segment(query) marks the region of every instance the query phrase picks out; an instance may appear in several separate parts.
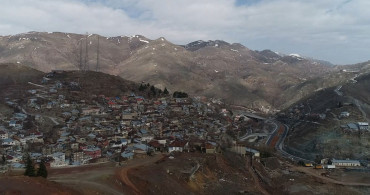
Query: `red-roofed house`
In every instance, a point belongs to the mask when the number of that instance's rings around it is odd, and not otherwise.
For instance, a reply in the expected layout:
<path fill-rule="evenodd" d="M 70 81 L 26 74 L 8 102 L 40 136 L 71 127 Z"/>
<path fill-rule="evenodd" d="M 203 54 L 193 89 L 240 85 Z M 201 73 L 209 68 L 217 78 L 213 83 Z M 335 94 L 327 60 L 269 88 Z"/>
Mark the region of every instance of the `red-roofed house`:
<path fill-rule="evenodd" d="M 169 144 L 168 151 L 171 152 L 176 151 L 183 152 L 186 147 L 187 149 L 188 145 L 188 141 L 186 141 L 177 140 L 173 141 L 173 142 Z"/>

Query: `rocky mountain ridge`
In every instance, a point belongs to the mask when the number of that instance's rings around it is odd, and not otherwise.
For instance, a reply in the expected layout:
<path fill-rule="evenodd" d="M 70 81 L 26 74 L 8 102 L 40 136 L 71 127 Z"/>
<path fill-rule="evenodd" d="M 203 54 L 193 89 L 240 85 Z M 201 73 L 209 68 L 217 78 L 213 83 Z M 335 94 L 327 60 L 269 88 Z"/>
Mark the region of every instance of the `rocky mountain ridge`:
<path fill-rule="evenodd" d="M 126 79 L 141 82 L 149 83 L 161 88 L 167 87 L 171 91 L 186 91 L 193 95 L 216 97 L 222 99 L 231 104 L 241 105 L 269 112 L 273 110 L 282 108 L 295 94 L 300 95 L 296 91 L 290 90 L 307 81 L 330 74 L 338 69 L 323 64 L 317 61 L 295 55 L 280 55 L 269 50 L 259 51 L 253 51 L 238 43 L 231 44 L 224 41 L 196 41 L 183 46 L 174 44 L 168 41 L 164 37 L 155 40 L 151 40 L 140 35 L 129 36 L 104 37 L 94 34 L 83 35 L 79 34 L 55 32 L 55 33 L 32 32 L 10 36 L 0 36 L 0 62 L 10 62 L 23 64 L 45 72 L 56 69 L 73 70 L 83 69 L 96 70 L 106 73 L 120 76 Z M 316 88 L 312 87 L 304 93 L 309 93 Z"/>

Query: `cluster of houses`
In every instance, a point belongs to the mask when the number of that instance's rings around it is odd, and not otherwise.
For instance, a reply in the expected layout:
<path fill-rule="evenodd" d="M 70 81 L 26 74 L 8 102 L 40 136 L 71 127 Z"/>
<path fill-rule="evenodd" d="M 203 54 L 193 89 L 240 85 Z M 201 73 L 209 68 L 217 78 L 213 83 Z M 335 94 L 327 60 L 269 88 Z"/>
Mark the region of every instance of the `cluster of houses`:
<path fill-rule="evenodd" d="M 112 160 L 119 162 L 152 154 L 154 152 L 189 152 L 200 151 L 206 153 L 215 153 L 219 151 L 222 135 L 227 130 L 237 131 L 242 129 L 240 116 L 232 117 L 219 100 L 209 99 L 201 97 L 189 98 L 173 98 L 167 97 L 147 99 L 132 93 L 123 96 L 109 97 L 102 95 L 91 95 L 91 99 L 77 99 L 72 90 L 79 90 L 81 86 L 76 82 L 57 81 L 50 76 L 44 78 L 41 85 L 34 84 L 34 88 L 26 92 L 29 97 L 26 104 L 22 104 L 15 100 L 6 99 L 6 103 L 19 111 L 15 113 L 10 117 L 3 118 L 0 125 L 1 153 L 13 167 L 23 167 L 23 157 L 26 151 L 35 162 L 43 161 L 51 167 L 73 166 L 97 162 Z M 49 122 L 53 122 L 53 127 L 49 129 L 42 129 L 43 124 Z M 35 125 L 30 129 L 23 127 L 30 120 Z M 248 120 L 247 116 L 242 120 Z"/>

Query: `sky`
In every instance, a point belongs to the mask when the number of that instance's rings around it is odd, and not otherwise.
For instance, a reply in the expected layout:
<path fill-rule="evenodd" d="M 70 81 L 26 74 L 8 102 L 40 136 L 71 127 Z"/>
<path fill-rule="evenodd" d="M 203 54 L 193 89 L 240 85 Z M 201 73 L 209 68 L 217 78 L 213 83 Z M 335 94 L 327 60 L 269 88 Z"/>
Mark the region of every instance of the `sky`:
<path fill-rule="evenodd" d="M 198 40 L 222 40 L 232 43 L 240 43 L 253 50 L 259 50 L 268 49 L 287 54 L 296 53 L 301 55 L 329 61 L 335 64 L 352 64 L 370 60 L 370 0 L 365 0 L 0 0 L 0 35 L 10 35 L 33 31 L 47 32 L 94 33 L 106 36 L 132 35 L 139 34 L 152 39 L 163 37 L 176 44 L 184 44 Z"/>

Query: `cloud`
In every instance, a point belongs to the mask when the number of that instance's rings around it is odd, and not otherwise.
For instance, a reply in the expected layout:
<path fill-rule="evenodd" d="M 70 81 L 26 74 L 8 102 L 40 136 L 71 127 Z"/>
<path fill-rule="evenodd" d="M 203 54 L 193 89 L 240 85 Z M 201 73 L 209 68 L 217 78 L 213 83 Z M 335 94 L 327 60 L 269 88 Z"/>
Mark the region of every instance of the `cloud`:
<path fill-rule="evenodd" d="M 56 31 L 82 33 L 89 32 L 110 36 L 140 34 L 154 39 L 162 36 L 175 43 L 182 44 L 196 40 L 222 39 L 231 42 L 239 42 L 252 49 L 268 49 L 288 53 L 295 53 L 331 61 L 338 64 L 353 63 L 368 60 L 370 39 L 368 35 L 370 31 L 370 13 L 367 9 L 370 5 L 370 1 L 362 0 L 353 1 L 349 0 L 313 0 L 309 1 L 299 0 L 178 0 L 64 0 L 3 0 L 0 9 L 0 31 L 4 34 L 13 34 L 31 31 Z"/>

